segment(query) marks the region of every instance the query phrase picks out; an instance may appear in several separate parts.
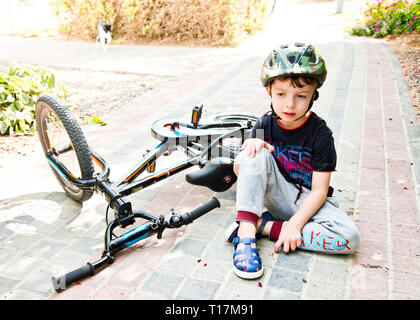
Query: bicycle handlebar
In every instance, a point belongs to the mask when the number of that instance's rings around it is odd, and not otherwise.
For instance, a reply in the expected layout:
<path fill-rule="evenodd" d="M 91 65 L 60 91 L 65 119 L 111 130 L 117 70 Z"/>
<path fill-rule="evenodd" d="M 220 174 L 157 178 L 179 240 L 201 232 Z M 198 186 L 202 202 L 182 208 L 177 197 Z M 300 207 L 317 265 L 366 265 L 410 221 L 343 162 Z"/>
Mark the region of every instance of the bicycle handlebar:
<path fill-rule="evenodd" d="M 95 272 L 93 267 L 91 263 L 87 263 L 87 264 L 57 278 L 58 277 L 52 277 L 52 279 L 53 287 L 56 292 L 60 292 L 64 289 L 69 285 L 73 283 L 81 280 L 87 277 L 92 276 Z"/>
<path fill-rule="evenodd" d="M 107 248 L 102 257 L 102 258 L 95 262 L 87 264 L 63 275 L 58 277 L 52 277 L 52 281 L 53 287 L 56 292 L 60 292 L 72 284 L 95 274 L 95 272 L 105 265 L 112 263 L 114 254 L 139 240 L 151 236 L 160 230 L 160 234 L 165 227 L 174 228 L 191 223 L 198 218 L 217 207 L 220 207 L 220 201 L 214 197 L 211 200 L 197 207 L 190 212 L 179 215 L 172 216 L 171 222 L 164 222 L 161 229 L 151 227 L 155 224 L 150 223 L 141 225 L 131 230 L 117 238 L 112 240 L 112 243 L 108 243 Z"/>
<path fill-rule="evenodd" d="M 192 210 L 192 211 L 181 215 L 182 220 L 184 225 L 191 223 L 196 219 L 208 212 L 216 208 L 220 207 L 220 203 L 218 199 L 214 197 L 212 199 L 200 206 Z"/>

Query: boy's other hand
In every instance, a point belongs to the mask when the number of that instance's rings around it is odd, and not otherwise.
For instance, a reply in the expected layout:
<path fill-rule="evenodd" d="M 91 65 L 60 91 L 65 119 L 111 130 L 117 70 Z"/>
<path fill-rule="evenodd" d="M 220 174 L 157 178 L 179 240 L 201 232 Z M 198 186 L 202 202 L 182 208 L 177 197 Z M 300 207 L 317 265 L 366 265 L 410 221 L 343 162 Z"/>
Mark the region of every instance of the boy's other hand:
<path fill-rule="evenodd" d="M 274 147 L 271 145 L 260 139 L 256 138 L 251 138 L 253 139 L 246 139 L 241 148 L 241 150 L 245 152 L 248 156 L 254 157 L 256 153 L 259 153 L 262 148 L 265 148 L 272 152 L 274 151 Z"/>
<path fill-rule="evenodd" d="M 287 223 L 283 230 L 282 229 L 278 239 L 275 244 L 274 249 L 274 250 L 277 254 L 280 250 L 280 248 L 283 244 L 283 249 L 284 253 L 288 253 L 290 251 L 288 250 L 295 251 L 301 244 L 301 232 L 300 228 L 292 223 Z"/>

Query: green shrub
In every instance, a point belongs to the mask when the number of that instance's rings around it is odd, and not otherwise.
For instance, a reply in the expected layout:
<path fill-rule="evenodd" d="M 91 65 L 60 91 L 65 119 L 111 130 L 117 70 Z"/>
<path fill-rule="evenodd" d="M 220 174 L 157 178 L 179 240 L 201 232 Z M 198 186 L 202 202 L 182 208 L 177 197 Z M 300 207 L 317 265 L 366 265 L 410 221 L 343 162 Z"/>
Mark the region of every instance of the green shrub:
<path fill-rule="evenodd" d="M 35 130 L 35 118 L 34 107 L 39 96 L 43 94 L 52 94 L 66 101 L 70 94 L 63 85 L 56 86 L 55 77 L 53 73 L 47 68 L 40 66 L 35 66 L 12 63 L 7 73 L 0 73 L 0 135 L 19 135 L 34 134 Z"/>
<path fill-rule="evenodd" d="M 270 0 L 55 0 L 56 14 L 60 16 L 61 25 L 59 31 L 73 36 L 94 39 L 96 35 L 96 28 L 98 21 L 104 20 L 111 24 L 113 39 L 137 42 L 153 40 L 166 40 L 178 42 L 185 42 L 199 40 L 203 43 L 222 45 L 231 45 L 240 42 L 245 35 L 263 27 L 269 15 L 269 8 Z"/>
<path fill-rule="evenodd" d="M 364 12 L 364 19 L 351 29 L 351 33 L 355 35 L 365 36 L 382 37 L 389 35 L 402 33 L 420 30 L 420 0 L 409 1 L 405 0 L 389 1 L 380 1 L 378 0 L 367 4 L 367 8 Z"/>

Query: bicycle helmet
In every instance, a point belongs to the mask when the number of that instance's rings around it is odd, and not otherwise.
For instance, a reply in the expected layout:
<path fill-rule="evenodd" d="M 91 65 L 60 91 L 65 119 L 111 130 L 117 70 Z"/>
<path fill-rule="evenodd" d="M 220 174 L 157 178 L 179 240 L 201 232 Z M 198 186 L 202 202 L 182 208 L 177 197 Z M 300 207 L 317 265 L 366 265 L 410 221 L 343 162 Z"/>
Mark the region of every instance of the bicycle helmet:
<path fill-rule="evenodd" d="M 310 44 L 298 43 L 293 43 L 291 44 L 282 44 L 271 52 L 266 59 L 263 64 L 261 75 L 261 81 L 264 87 L 268 86 L 273 79 L 280 76 L 291 75 L 298 75 L 314 77 L 317 81 L 319 89 L 326 79 L 327 72 L 325 62 L 321 56 L 317 54 L 314 47 Z"/>

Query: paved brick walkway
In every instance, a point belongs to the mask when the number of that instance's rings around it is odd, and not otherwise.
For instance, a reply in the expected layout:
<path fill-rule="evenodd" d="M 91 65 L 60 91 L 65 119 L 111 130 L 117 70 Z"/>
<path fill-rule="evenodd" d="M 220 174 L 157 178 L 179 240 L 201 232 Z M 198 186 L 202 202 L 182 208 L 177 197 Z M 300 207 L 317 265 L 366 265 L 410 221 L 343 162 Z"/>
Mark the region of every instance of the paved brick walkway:
<path fill-rule="evenodd" d="M 265 239 L 258 242 L 265 270 L 264 276 L 257 280 L 244 280 L 235 276 L 231 269 L 232 246 L 223 241 L 224 230 L 235 218 L 235 187 L 226 192 L 216 194 L 204 188 L 189 185 L 181 173 L 129 197 L 135 207 L 156 214 L 187 211 L 215 195 L 223 205 L 184 228 L 165 231 L 161 240 L 150 238 L 120 253 L 114 263 L 93 277 L 57 295 L 52 289 L 50 278 L 71 270 L 99 257 L 103 248 L 105 202 L 98 194 L 82 205 L 66 198 L 47 167 L 39 148 L 31 157 L 17 160 L 0 168 L 1 180 L 9 183 L 0 185 L 0 298 L 7 299 L 247 299 L 420 299 L 420 252 L 416 244 L 420 237 L 420 222 L 418 196 L 420 159 L 419 154 L 419 126 L 398 61 L 386 43 L 380 40 L 354 38 L 346 35 L 339 19 L 330 14 L 334 8 L 331 3 L 324 3 L 315 10 L 306 5 L 285 1 L 291 11 L 297 4 L 303 17 L 317 12 L 320 23 L 307 18 L 310 28 L 300 35 L 313 36 L 317 49 L 328 62 L 328 79 L 313 110 L 326 119 L 334 133 L 338 157 L 338 166 L 332 180 L 341 207 L 354 219 L 361 232 L 361 244 L 354 256 L 323 255 L 300 250 L 287 255 L 273 253 L 273 243 Z M 150 136 L 150 124 L 161 117 L 184 116 L 188 119 L 193 105 L 203 103 L 207 114 L 227 111 L 242 111 L 260 114 L 267 109 L 267 97 L 258 80 L 259 70 L 269 39 L 273 39 L 273 30 L 282 30 L 275 20 L 265 32 L 236 49 L 204 49 L 166 48 L 165 55 L 173 58 L 162 61 L 161 68 L 178 77 L 137 99 L 107 117 L 108 126 L 97 128 L 86 128 L 87 140 L 111 165 L 111 179 L 115 179 L 126 171 L 144 151 L 157 143 Z M 151 71 L 137 62 L 150 60 L 153 66 L 163 54 L 161 48 L 131 47 L 127 50 L 109 51 L 113 68 L 123 69 L 133 61 L 131 72 Z M 33 57 L 32 63 L 66 64 L 67 58 L 53 53 L 63 47 L 62 43 L 33 39 L 25 44 L 37 50 L 50 48 L 48 61 L 40 61 Z M 76 62 L 83 66 L 89 65 L 91 46 L 84 44 L 72 49 L 79 53 Z M 22 46 L 23 42 L 15 38 L 10 45 L 11 51 Z M 0 49 L 0 59 L 4 60 L 5 50 Z M 174 158 L 164 158 L 161 167 Z M 6 37 L 0 37 L 0 43 L 10 40 Z M 330 36 L 320 38 L 321 31 Z M 102 68 L 111 68 L 104 62 Z"/>

